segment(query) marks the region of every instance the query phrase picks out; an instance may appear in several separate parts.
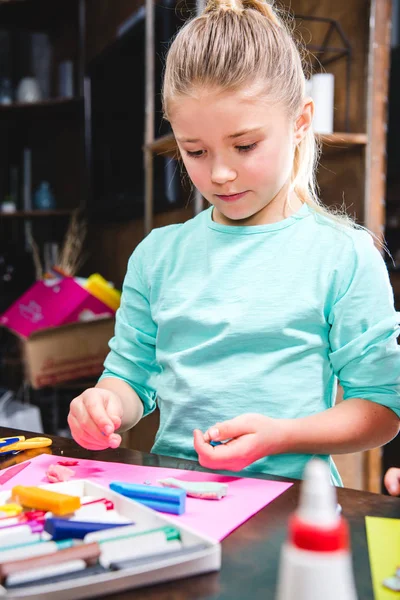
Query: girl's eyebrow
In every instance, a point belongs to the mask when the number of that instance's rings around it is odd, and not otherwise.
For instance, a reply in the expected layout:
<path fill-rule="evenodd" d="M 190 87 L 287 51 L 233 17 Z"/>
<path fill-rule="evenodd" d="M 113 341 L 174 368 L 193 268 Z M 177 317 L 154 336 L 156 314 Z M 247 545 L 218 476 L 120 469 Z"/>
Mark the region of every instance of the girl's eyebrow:
<path fill-rule="evenodd" d="M 226 139 L 235 139 L 250 133 L 254 133 L 262 130 L 262 127 L 255 127 L 257 128 L 253 128 L 240 131 L 226 136 Z M 197 143 L 201 141 L 200 139 L 182 138 L 175 138 L 181 143 Z"/>
<path fill-rule="evenodd" d="M 257 127 L 249 129 L 248 129 L 237 132 L 226 137 L 230 139 L 237 138 L 250 133 L 254 133 L 259 131 L 262 130 L 262 127 Z"/>
<path fill-rule="evenodd" d="M 177 141 L 181 143 L 196 143 L 200 142 L 200 139 L 194 139 L 184 138 L 180 138 L 176 137 Z"/>

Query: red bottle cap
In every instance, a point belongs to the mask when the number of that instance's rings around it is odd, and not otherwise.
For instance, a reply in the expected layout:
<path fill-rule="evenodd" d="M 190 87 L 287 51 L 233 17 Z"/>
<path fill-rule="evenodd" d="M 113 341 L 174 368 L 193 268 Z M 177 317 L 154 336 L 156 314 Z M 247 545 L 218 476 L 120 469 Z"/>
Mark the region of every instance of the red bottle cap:
<path fill-rule="evenodd" d="M 292 544 L 298 548 L 309 551 L 316 552 L 331 552 L 348 550 L 349 546 L 349 534 L 347 522 L 340 517 L 336 523 L 328 527 L 324 527 L 319 525 L 308 523 L 302 520 L 295 514 L 290 518 L 289 525 L 289 539 Z"/>

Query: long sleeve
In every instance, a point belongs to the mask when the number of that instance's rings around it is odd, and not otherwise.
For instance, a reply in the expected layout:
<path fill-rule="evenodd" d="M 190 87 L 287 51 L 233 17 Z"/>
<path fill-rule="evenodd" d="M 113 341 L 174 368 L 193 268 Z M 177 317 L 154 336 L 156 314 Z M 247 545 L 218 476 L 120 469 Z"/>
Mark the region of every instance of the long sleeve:
<path fill-rule="evenodd" d="M 329 320 L 331 325 L 330 338 L 331 351 L 330 358 L 334 370 L 344 390 L 344 399 L 353 398 L 361 398 L 379 403 L 390 408 L 400 417 L 400 346 L 396 343 L 399 332 L 399 314 L 394 310 L 393 294 L 386 267 L 378 251 L 374 246 L 371 236 L 364 232 L 357 232 L 351 250 L 346 252 L 342 264 L 342 278 L 335 301 L 330 311 Z"/>
<path fill-rule="evenodd" d="M 136 392 L 144 404 L 144 415 L 148 414 L 156 408 L 156 391 L 154 385 L 154 378 L 159 372 L 155 357 L 155 350 L 157 327 L 152 318 L 149 302 L 149 293 L 148 286 L 142 273 L 143 265 L 143 248 L 141 243 L 136 249 L 129 260 L 127 273 L 124 281 L 122 294 L 121 305 L 117 312 L 116 317 L 115 333 L 109 344 L 110 350 L 104 364 L 105 370 L 100 378 L 115 377 L 126 381 Z"/>

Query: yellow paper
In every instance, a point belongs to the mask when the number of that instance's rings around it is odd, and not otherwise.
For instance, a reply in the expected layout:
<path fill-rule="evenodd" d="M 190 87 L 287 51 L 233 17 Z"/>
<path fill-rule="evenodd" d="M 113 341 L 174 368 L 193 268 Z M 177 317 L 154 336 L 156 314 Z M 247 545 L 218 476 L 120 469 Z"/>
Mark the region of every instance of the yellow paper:
<path fill-rule="evenodd" d="M 372 517 L 366 517 L 366 526 L 369 556 L 374 595 L 375 600 L 400 600 L 400 592 L 395 592 L 386 588 L 382 584 L 383 580 L 394 575 L 397 567 L 400 566 L 400 519 L 396 519 Z"/>

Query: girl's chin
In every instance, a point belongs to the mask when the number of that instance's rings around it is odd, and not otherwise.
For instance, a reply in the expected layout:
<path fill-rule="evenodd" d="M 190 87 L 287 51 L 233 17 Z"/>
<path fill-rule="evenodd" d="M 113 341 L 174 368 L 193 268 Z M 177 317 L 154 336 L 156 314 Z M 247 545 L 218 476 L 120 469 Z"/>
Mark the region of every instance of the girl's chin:
<path fill-rule="evenodd" d="M 214 213 L 214 219 L 219 217 L 223 219 L 227 219 L 231 221 L 245 221 L 252 218 L 258 211 L 256 208 L 252 209 L 248 207 L 236 206 L 232 205 L 224 206 L 222 207 L 214 205 L 214 208 L 217 212 L 217 214 Z"/>

